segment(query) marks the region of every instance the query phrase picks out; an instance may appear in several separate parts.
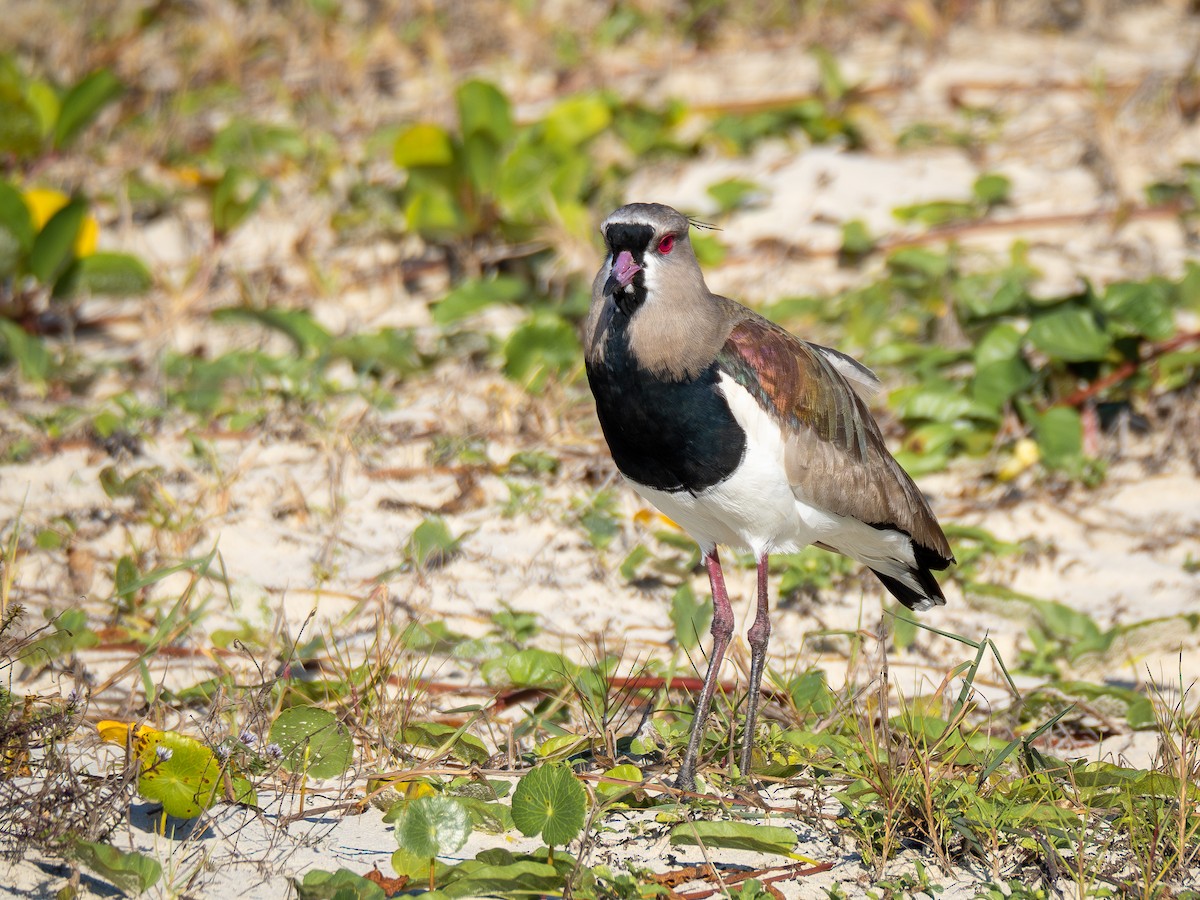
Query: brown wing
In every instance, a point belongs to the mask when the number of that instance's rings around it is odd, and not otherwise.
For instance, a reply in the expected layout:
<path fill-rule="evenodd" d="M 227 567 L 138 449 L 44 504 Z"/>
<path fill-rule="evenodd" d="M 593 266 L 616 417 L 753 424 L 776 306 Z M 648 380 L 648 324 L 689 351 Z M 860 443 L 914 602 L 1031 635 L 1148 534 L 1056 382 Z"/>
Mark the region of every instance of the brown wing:
<path fill-rule="evenodd" d="M 937 556 L 924 564 L 941 569 L 953 559 L 948 542 L 920 490 L 889 453 L 874 418 L 848 381 L 819 350 L 765 319 L 754 315 L 735 324 L 718 358 L 718 365 L 754 396 L 782 425 L 786 441 L 785 466 L 794 491 L 801 499 L 839 515 L 852 517 L 876 527 L 898 529 L 908 534 L 920 548 Z"/>

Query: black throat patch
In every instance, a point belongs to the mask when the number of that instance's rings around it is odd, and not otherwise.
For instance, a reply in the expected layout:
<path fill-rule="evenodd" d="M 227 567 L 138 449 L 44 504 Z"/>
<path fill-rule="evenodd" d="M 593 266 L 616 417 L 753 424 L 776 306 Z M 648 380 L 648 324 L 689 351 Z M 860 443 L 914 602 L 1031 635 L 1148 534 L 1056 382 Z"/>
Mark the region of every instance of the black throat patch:
<path fill-rule="evenodd" d="M 715 362 L 695 378 L 673 381 L 660 379 L 639 365 L 629 348 L 626 316 L 614 315 L 608 327 L 602 364 L 587 363 L 588 380 L 595 398 L 600 425 L 618 469 L 633 482 L 664 491 L 697 493 L 727 479 L 743 460 L 747 440 L 719 390 L 717 367 Z"/>
<path fill-rule="evenodd" d="M 654 236 L 654 230 L 650 225 L 640 224 L 613 223 L 605 230 L 605 239 L 613 260 L 623 251 L 629 251 L 634 260 L 643 270 L 635 274 L 627 289 L 618 288 L 613 297 L 617 307 L 625 316 L 629 316 L 646 301 L 646 290 L 644 276 L 645 254 Z"/>

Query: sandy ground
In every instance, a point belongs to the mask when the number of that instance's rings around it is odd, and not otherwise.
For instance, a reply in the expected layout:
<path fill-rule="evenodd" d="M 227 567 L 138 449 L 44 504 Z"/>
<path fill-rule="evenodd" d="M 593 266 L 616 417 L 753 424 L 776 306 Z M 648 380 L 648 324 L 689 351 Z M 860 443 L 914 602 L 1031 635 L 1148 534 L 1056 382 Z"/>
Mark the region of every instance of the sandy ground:
<path fill-rule="evenodd" d="M 28 548 L 18 570 L 20 598 L 34 610 L 76 602 L 104 617 L 114 560 L 138 546 L 170 559 L 218 550 L 230 590 L 210 596 L 201 629 L 236 628 L 242 622 L 296 636 L 313 611 L 308 633 L 331 631 L 369 595 L 376 578 L 401 564 L 404 541 L 430 509 L 442 509 L 453 533 L 465 535 L 461 554 L 438 572 L 389 574 L 382 614 L 401 624 L 409 617 L 437 619 L 466 634 L 481 634 L 501 606 L 535 612 L 544 629 L 536 642 L 580 659 L 618 635 L 626 659 L 667 653 L 669 589 L 635 590 L 617 574 L 617 564 L 648 533 L 635 520 L 641 504 L 615 481 L 584 392 L 576 387 L 535 402 L 499 376 L 450 363 L 401 387 L 389 412 L 351 400 L 328 412 L 327 427 L 209 436 L 214 457 L 201 465 L 185 434 L 168 422 L 119 468 L 161 467 L 161 484 L 188 524 L 165 535 L 130 521 L 131 500 L 110 500 L 97 478 L 114 459 L 86 442 L 47 444 L 26 463 L 0 467 L 0 523 L 20 516 L 26 536 L 68 514 L 79 524 L 72 554 Z M 841 222 L 861 217 L 873 232 L 904 237 L 889 212 L 903 203 L 967 197 L 978 173 L 1000 170 L 1014 180 L 1012 203 L 996 218 L 1012 225 L 965 231 L 958 238 L 981 263 L 1002 257 L 1015 237 L 1028 238 L 1047 294 L 1079 283 L 1176 274 L 1196 248 L 1176 218 L 1146 216 L 1115 223 L 1111 212 L 1140 198 L 1143 186 L 1200 157 L 1200 129 L 1171 109 L 1168 85 L 1189 63 L 1200 36 L 1200 21 L 1152 6 L 1123 15 L 1112 27 L 1061 34 L 954 29 L 934 54 L 866 38 L 840 56 L 848 76 L 880 91 L 871 102 L 879 139 L 861 154 L 775 140 L 745 159 L 713 158 L 636 175 L 627 198 L 659 200 L 705 215 L 708 185 L 734 175 L 762 185 L 762 202 L 721 222 L 731 256 L 709 279 L 712 288 L 750 302 L 831 290 L 869 278 L 872 273 L 838 268 L 835 257 Z M 1042 490 L 1029 474 L 1012 486 L 992 486 L 971 463 L 921 481 L 940 517 L 1027 544 L 1031 552 L 985 567 L 982 579 L 1085 611 L 1103 627 L 1160 618 L 1101 658 L 1079 660 L 1080 676 L 1169 685 L 1200 673 L 1200 629 L 1179 616 L 1200 612 L 1200 480 L 1184 422 L 1173 434 L 1112 437 L 1100 450 L 1112 457 L 1109 479 L 1098 489 Z M 139 803 L 114 843 L 153 851 L 174 871 L 172 885 L 192 896 L 283 896 L 286 876 L 314 867 L 388 868 L 393 839 L 376 814 L 306 820 L 282 832 L 240 810 L 221 810 L 205 835 L 180 843 L 156 837 Z M 726 61 L 669 53 L 645 67 L 618 53 L 608 76 L 616 88 L 645 95 L 760 99 L 812 91 L 816 64 L 790 47 L 767 46 Z M 225 262 L 254 269 L 299 267 L 293 237 L 308 230 L 324 267 L 345 274 L 395 258 L 395 247 L 337 250 L 327 230 L 328 210 L 298 210 L 295 197 L 275 200 L 233 239 Z M 818 664 L 837 682 L 845 664 L 805 639 L 819 630 L 878 626 L 880 591 L 864 579 L 845 590 L 777 613 L 771 664 L 781 672 Z M 520 450 L 547 448 L 564 462 L 540 504 L 509 517 L 497 514 L 509 491 L 502 477 L 480 470 L 466 487 L 453 470 L 429 468 L 427 453 L 435 435 L 487 435 L 487 458 L 498 465 Z M 260 338 L 209 323 L 202 313 L 230 301 L 229 287 L 218 284 L 211 297 L 165 298 L 160 315 L 122 325 L 82 349 L 118 357 L 134 346 L 242 346 Z M 414 325 L 431 330 L 426 296 L 385 275 L 364 286 L 307 303 L 332 328 Z M 934 624 L 961 635 L 991 635 L 1006 655 L 1024 646 L 1029 611 L 1023 605 L 964 597 L 954 588 Z M 892 150 L 886 138 L 916 123 L 960 123 L 963 99 L 1002 111 L 985 140 L 972 149 Z M 935 687 L 951 661 L 969 658 L 967 648 L 924 634 L 909 652 L 891 660 L 894 682 L 908 694 Z M 810 897 L 836 881 L 861 894 L 865 876 L 848 853 L 793 818 L 805 855 L 840 864 L 818 879 L 779 885 L 787 897 Z M 607 551 L 597 552 L 571 519 L 583 486 L 616 485 L 623 528 Z M 168 272 L 187 267 L 194 249 L 187 223 L 167 220 L 145 231 L 118 231 L 122 244 Z M 32 858 L 10 870 L 0 895 L 44 897 L 62 884 L 64 869 Z M 662 860 L 663 842 L 622 840 L 620 827 L 594 850 L 597 859 Z M 153 676 L 171 688 L 193 684 L 211 671 L 202 657 L 158 662 Z M 1143 764 L 1154 750 L 1136 735 L 1120 735 L 1077 755 L 1118 755 Z M 753 573 L 736 570 L 729 578 L 741 626 L 747 625 Z M 70 691 L 73 673 L 42 671 L 19 688 Z M 81 664 L 102 680 L 127 658 L 98 651 L 82 655 Z M 13 411 L 3 410 L 3 428 L 34 433 Z M 181 590 L 185 575 L 156 585 L 157 597 Z M 986 875 L 960 871 L 936 880 L 948 885 Z M 104 885 L 84 879 L 85 890 L 104 896 Z"/>

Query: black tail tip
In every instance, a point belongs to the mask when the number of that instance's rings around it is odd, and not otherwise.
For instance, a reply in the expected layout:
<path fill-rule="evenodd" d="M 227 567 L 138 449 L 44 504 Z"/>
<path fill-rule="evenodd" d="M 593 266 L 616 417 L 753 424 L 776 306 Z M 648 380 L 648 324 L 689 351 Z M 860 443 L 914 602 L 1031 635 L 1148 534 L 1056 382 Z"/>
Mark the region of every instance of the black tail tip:
<path fill-rule="evenodd" d="M 913 586 L 893 577 L 872 569 L 874 573 L 893 596 L 907 608 L 916 611 L 925 611 L 934 607 L 945 605 L 946 601 L 939 584 L 928 569 L 919 569 L 909 571 L 921 589 L 917 590 Z"/>

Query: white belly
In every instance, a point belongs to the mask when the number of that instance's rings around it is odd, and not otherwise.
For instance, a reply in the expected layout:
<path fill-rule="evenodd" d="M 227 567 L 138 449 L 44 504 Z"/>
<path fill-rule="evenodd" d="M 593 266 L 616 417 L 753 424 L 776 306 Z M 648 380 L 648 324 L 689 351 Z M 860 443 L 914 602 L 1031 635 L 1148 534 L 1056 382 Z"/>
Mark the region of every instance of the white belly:
<path fill-rule="evenodd" d="M 762 409 L 751 395 L 728 377 L 722 376 L 721 386 L 735 418 L 746 433 L 746 450 L 740 466 L 726 480 L 695 494 L 686 491 L 668 492 L 630 482 L 637 492 L 683 528 L 707 551 L 718 544 L 753 552 L 757 558 L 774 551 L 791 552 L 828 537 L 839 528 L 841 518 L 806 504 L 796 497 L 788 480 L 784 466 L 784 440 L 779 424 Z"/>

